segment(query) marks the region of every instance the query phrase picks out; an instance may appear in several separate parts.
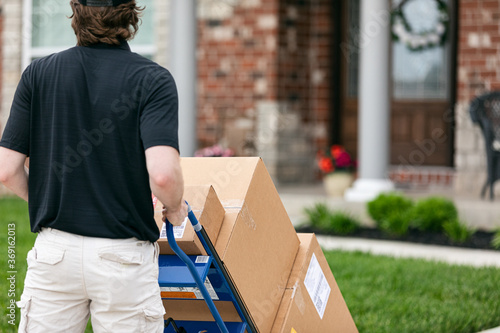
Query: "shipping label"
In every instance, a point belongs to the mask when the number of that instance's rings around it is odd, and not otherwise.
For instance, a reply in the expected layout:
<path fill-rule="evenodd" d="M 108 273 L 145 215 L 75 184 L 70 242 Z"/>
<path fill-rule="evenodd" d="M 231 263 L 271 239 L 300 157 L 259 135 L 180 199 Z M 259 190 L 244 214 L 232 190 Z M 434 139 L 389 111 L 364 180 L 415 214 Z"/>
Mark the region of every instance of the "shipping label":
<path fill-rule="evenodd" d="M 203 299 L 203 296 L 199 288 L 195 287 L 160 287 L 162 298 L 184 298 L 199 299 Z M 204 284 L 212 300 L 220 300 L 215 290 L 207 276 Z"/>
<path fill-rule="evenodd" d="M 324 314 L 331 290 L 331 289 L 325 276 L 314 253 L 313 253 L 307 272 L 304 282 L 306 288 L 310 296 L 321 319 L 322 319 Z"/>
<path fill-rule="evenodd" d="M 183 237 L 186 227 L 188 220 L 187 216 L 180 226 L 174 226 L 173 229 L 174 237 L 175 239 L 179 239 L 183 238 Z M 166 227 L 166 223 L 163 223 L 163 225 L 162 230 L 160 234 L 160 238 L 167 238 Z"/>

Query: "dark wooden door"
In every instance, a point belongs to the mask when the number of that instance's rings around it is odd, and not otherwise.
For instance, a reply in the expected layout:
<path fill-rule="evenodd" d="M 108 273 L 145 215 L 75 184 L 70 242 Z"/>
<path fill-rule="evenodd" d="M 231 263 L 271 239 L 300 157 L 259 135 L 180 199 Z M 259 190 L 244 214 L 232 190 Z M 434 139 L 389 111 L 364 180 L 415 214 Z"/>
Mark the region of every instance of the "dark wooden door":
<path fill-rule="evenodd" d="M 451 23 L 447 44 L 421 51 L 411 51 L 399 42 L 393 42 L 391 48 L 391 123 L 390 164 L 395 165 L 428 166 L 451 166 L 453 162 L 453 115 L 452 108 L 454 80 L 453 66 L 454 62 L 453 27 Z M 343 13 L 342 26 L 343 30 L 341 48 L 341 93 L 339 128 L 341 143 L 357 157 L 358 150 L 358 82 L 360 23 L 360 0 L 343 0 Z M 417 26 L 423 26 L 434 23 L 432 14 L 436 9 L 428 6 L 434 1 L 420 0 L 413 0 L 404 6 L 409 21 Z M 450 18 L 453 18 L 453 2 L 449 0 Z M 394 0 L 394 5 L 398 4 L 400 0 Z"/>

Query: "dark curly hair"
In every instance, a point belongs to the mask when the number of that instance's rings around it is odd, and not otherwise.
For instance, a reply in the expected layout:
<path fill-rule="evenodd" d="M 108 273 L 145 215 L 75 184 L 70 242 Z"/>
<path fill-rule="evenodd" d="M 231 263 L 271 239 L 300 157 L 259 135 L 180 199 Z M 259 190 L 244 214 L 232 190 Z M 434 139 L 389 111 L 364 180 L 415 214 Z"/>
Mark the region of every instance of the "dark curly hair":
<path fill-rule="evenodd" d="M 135 0 L 113 7 L 95 7 L 82 5 L 76 0 L 71 0 L 70 3 L 73 13 L 70 17 L 72 20 L 71 25 L 77 37 L 77 45 L 82 46 L 86 46 L 102 42 L 107 44 L 118 45 L 123 41 L 131 40 L 137 32 L 141 21 L 140 16 L 145 7 L 138 7 Z"/>

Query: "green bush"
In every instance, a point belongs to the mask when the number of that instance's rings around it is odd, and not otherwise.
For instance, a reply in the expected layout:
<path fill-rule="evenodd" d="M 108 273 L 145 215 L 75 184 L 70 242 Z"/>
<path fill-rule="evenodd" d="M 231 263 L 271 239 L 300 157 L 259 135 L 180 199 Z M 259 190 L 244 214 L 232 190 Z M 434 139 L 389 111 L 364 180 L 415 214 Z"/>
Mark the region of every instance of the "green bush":
<path fill-rule="evenodd" d="M 500 249 L 500 229 L 496 231 L 491 242 L 491 245 L 496 249 Z"/>
<path fill-rule="evenodd" d="M 305 209 L 304 211 L 308 220 L 307 222 L 312 226 L 326 232 L 330 232 L 343 235 L 352 233 L 359 229 L 360 223 L 356 218 L 349 214 L 344 212 L 331 210 L 323 203 L 317 203 L 314 207 Z"/>
<path fill-rule="evenodd" d="M 305 208 L 304 211 L 307 217 L 307 221 L 311 226 L 316 227 L 322 229 L 329 224 L 328 220 L 331 213 L 330 209 L 323 203 L 317 203 L 311 208 Z"/>
<path fill-rule="evenodd" d="M 442 232 L 444 224 L 451 221 L 451 222 L 458 219 L 458 213 L 454 203 L 448 199 L 440 197 L 430 197 L 418 201 L 414 207 L 411 214 L 414 226 L 423 231 L 429 231 Z"/>
<path fill-rule="evenodd" d="M 379 195 L 373 200 L 367 203 L 367 211 L 370 216 L 375 222 L 379 228 L 391 234 L 401 235 L 406 233 L 410 222 L 410 216 L 408 213 L 414 205 L 413 201 L 397 193 L 384 193 Z"/>
<path fill-rule="evenodd" d="M 475 231 L 469 228 L 463 223 L 457 219 L 444 223 L 443 228 L 446 235 L 449 239 L 456 243 L 462 243 L 466 241 L 473 235 Z"/>
<path fill-rule="evenodd" d="M 383 219 L 379 226 L 383 231 L 391 235 L 401 236 L 407 234 L 410 223 L 411 219 L 410 221 L 409 211 L 402 211 L 396 210 L 388 216 Z"/>
<path fill-rule="evenodd" d="M 360 223 L 356 218 L 348 213 L 343 212 L 339 211 L 333 211 L 329 218 L 328 231 L 341 235 L 345 235 L 353 233 L 359 229 Z"/>

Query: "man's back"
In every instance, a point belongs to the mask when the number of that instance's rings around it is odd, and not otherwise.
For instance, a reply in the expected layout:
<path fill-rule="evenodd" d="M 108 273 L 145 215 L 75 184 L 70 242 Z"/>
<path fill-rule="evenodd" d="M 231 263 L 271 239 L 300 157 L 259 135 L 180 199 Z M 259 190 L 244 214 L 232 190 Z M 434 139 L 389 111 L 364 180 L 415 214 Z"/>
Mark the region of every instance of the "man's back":
<path fill-rule="evenodd" d="M 182 200 L 184 187 L 178 149 L 178 101 L 174 80 L 166 69 L 130 51 L 126 42 L 133 38 L 138 29 L 142 10 L 134 0 L 69 0 L 73 13 L 71 24 L 77 38 L 78 47 L 34 61 L 24 72 L 15 95 L 9 118 L 0 142 L 0 181 L 20 197 L 29 202 L 31 228 L 38 233 L 34 246 L 27 256 L 28 267 L 22 296 L 18 304 L 21 310 L 20 333 L 69 332 L 84 332 L 90 316 L 94 332 L 164 332 L 164 311 L 158 283 L 158 246 L 155 242 L 160 234 L 153 218 L 151 192 L 164 204 L 163 216 L 175 225 L 180 225 L 187 215 L 187 204 Z M 24 164 L 29 155 L 29 170 Z"/>
<path fill-rule="evenodd" d="M 118 46 L 103 44 L 74 48 L 33 62 L 23 75 L 13 108 L 19 115 L 17 130 L 12 140 L 18 142 L 16 136 L 28 137 L 22 133 L 29 130 L 29 142 L 23 143 L 21 148 L 30 158 L 29 204 L 32 229 L 35 233 L 42 227 L 50 227 L 85 236 L 116 238 L 126 238 L 133 237 L 154 242 L 158 237 L 158 231 L 153 219 L 150 191 L 144 150 L 159 143 L 177 148 L 177 96 L 174 82 L 167 70 L 148 60 L 130 51 L 126 42 Z M 4 140 L 10 139 L 7 131 Z M 22 118 L 29 117 L 29 122 Z"/>

